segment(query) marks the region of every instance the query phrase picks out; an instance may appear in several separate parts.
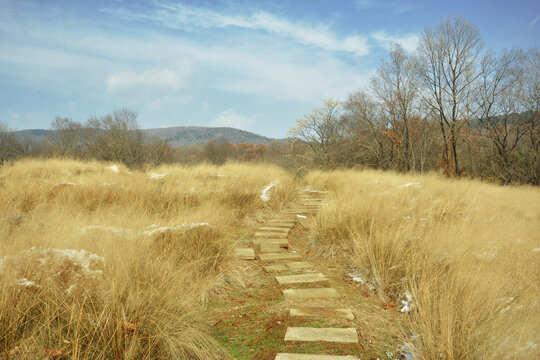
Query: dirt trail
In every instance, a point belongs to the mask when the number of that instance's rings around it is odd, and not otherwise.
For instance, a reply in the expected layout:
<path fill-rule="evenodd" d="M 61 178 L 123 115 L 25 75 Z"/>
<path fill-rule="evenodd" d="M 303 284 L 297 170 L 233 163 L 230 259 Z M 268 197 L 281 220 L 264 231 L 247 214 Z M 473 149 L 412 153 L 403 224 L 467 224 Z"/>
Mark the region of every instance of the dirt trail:
<path fill-rule="evenodd" d="M 383 311 L 368 294 L 359 296 L 358 287 L 350 284 L 343 276 L 343 268 L 339 266 L 334 267 L 311 258 L 306 251 L 307 233 L 302 225 L 325 204 L 326 192 L 304 189 L 298 192 L 298 206 L 260 224 L 250 240 L 251 246 L 237 250 L 237 257 L 253 262 L 251 282 L 246 292 L 231 295 L 228 303 L 221 304 L 221 309 L 214 313 L 217 337 L 224 342 L 233 356 L 238 359 L 286 360 L 352 360 L 376 358 L 371 339 L 362 332 L 360 326 L 368 321 L 370 310 Z M 358 313 L 359 303 L 366 313 Z"/>

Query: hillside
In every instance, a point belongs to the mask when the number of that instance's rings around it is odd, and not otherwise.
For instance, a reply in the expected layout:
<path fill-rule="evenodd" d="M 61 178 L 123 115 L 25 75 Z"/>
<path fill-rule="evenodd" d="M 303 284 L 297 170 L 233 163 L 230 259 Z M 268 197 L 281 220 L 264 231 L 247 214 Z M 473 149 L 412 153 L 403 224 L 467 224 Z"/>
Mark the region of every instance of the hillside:
<path fill-rule="evenodd" d="M 246 131 L 227 127 L 209 127 L 187 126 L 180 126 L 176 127 L 143 129 L 141 130 L 150 138 L 167 139 L 170 146 L 178 146 L 201 145 L 211 139 L 224 139 L 234 144 L 249 142 L 255 144 L 267 144 L 276 139 L 270 138 Z M 28 138 L 35 142 L 39 142 L 46 140 L 47 136 L 52 130 L 39 129 L 17 130 L 16 135 L 21 138 Z"/>
<path fill-rule="evenodd" d="M 168 140 L 170 145 L 175 146 L 201 145 L 211 139 L 224 139 L 234 144 L 249 142 L 255 144 L 267 144 L 274 140 L 254 133 L 238 129 L 226 127 L 209 127 L 188 126 L 148 129 L 143 130 L 148 137 L 155 137 Z"/>

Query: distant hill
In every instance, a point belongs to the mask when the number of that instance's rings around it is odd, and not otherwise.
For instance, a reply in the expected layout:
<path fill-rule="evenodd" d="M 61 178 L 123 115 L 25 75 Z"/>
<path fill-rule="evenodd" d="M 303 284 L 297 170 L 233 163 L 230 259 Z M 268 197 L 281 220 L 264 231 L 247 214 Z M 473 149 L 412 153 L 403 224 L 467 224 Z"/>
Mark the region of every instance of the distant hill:
<path fill-rule="evenodd" d="M 246 131 L 228 127 L 207 127 L 185 126 L 176 127 L 147 129 L 143 130 L 148 137 L 155 137 L 161 139 L 167 139 L 170 145 L 175 146 L 201 145 L 211 139 L 224 139 L 234 144 L 249 142 L 255 144 L 267 144 L 276 139 L 270 138 Z"/>
<path fill-rule="evenodd" d="M 211 139 L 224 139 L 234 144 L 249 142 L 255 144 L 268 144 L 276 139 L 270 138 L 246 131 L 227 127 L 208 127 L 186 126 L 146 129 L 141 130 L 150 138 L 167 139 L 170 146 L 178 146 L 201 145 Z M 53 130 L 37 129 L 24 130 L 16 131 L 16 135 L 20 138 L 28 138 L 33 141 L 40 142 L 47 139 L 47 135 Z"/>

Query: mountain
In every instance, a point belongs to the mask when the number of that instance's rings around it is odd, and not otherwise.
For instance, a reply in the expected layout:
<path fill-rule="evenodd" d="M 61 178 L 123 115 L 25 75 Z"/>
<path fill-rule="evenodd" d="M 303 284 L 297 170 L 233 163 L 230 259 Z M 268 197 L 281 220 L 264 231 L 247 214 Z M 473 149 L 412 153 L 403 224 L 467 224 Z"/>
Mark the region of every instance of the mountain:
<path fill-rule="evenodd" d="M 142 129 L 143 133 L 149 138 L 167 139 L 170 146 L 178 146 L 201 145 L 211 139 L 223 139 L 235 144 L 248 142 L 255 144 L 268 144 L 276 139 L 270 138 L 246 131 L 227 127 L 208 127 L 186 126 L 146 129 Z M 20 130 L 15 133 L 20 139 L 29 139 L 35 142 L 40 142 L 47 139 L 48 134 L 53 130 L 37 129 L 30 129 L 28 130 Z"/>
<path fill-rule="evenodd" d="M 228 127 L 208 127 L 186 126 L 161 128 L 149 129 L 144 129 L 143 132 L 149 137 L 154 137 L 160 139 L 167 139 L 170 146 L 176 146 L 201 145 L 211 139 L 224 139 L 234 144 L 249 142 L 255 144 L 267 144 L 276 139 L 270 138 L 246 131 Z"/>

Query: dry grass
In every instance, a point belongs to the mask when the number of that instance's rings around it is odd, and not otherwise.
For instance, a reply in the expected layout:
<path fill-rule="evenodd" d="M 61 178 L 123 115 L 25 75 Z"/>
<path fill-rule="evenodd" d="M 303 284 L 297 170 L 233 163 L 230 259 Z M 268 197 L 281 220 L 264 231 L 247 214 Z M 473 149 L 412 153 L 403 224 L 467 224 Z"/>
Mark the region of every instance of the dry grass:
<path fill-rule="evenodd" d="M 339 259 L 356 268 L 383 302 L 395 300 L 400 311 L 406 293 L 412 295 L 411 310 L 402 330 L 404 342 L 412 344 L 412 353 L 419 359 L 507 359 L 540 357 L 540 273 L 538 263 L 540 255 L 540 193 L 536 187 L 500 187 L 474 181 L 445 179 L 435 175 L 417 176 L 369 171 L 349 171 L 317 172 L 307 174 L 306 181 L 311 187 L 329 189 L 330 204 L 319 212 L 310 225 L 314 235 L 313 247 L 321 256 Z"/>
<path fill-rule="evenodd" d="M 122 167 L 115 173 L 107 164 L 53 160 L 49 161 L 21 161 L 12 166 L 0 167 L 0 345 L 0 358 L 11 353 L 13 358 L 41 358 L 57 349 L 65 359 L 150 359 L 168 358 L 191 359 L 215 359 L 228 357 L 220 346 L 209 334 L 210 325 L 205 317 L 205 302 L 208 296 L 242 284 L 242 269 L 231 255 L 235 243 L 234 232 L 256 211 L 276 212 L 294 198 L 295 186 L 292 178 L 280 169 L 270 166 L 228 164 L 224 166 L 168 167 L 133 173 Z M 267 203 L 261 201 L 259 192 L 273 180 L 278 180 Z M 149 179 L 150 173 L 168 174 L 160 179 Z M 163 227 L 188 224 L 168 231 Z M 212 226 L 191 226 L 190 223 L 207 223 Z"/>

